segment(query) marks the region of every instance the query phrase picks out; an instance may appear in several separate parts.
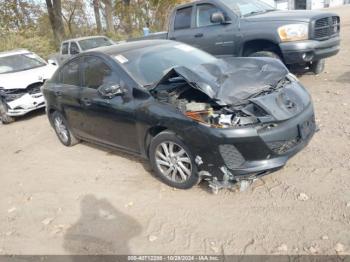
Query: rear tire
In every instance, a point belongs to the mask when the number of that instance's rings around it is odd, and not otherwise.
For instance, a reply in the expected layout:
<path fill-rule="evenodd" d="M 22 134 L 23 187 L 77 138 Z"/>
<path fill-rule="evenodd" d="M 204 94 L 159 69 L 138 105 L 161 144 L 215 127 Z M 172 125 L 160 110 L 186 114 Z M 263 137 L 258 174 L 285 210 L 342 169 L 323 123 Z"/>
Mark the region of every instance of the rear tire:
<path fill-rule="evenodd" d="M 153 169 L 161 180 L 166 184 L 172 187 L 180 189 L 189 189 L 198 184 L 200 180 L 194 157 L 187 146 L 183 142 L 176 134 L 170 131 L 164 131 L 156 136 L 151 142 L 150 149 L 150 161 Z"/>
<path fill-rule="evenodd" d="M 268 57 L 277 59 L 282 61 L 281 57 L 276 53 L 271 51 L 257 51 L 259 52 L 255 52 L 251 54 L 249 54 L 249 57 Z"/>
<path fill-rule="evenodd" d="M 310 69 L 313 73 L 317 75 L 322 73 L 324 71 L 325 67 L 325 59 L 320 59 L 322 60 L 314 61 L 310 64 Z"/>
<path fill-rule="evenodd" d="M 12 117 L 7 115 L 7 106 L 0 98 L 0 121 L 4 124 L 9 124 L 15 121 L 16 120 Z"/>
<path fill-rule="evenodd" d="M 80 141 L 74 136 L 70 130 L 64 117 L 60 112 L 56 111 L 55 112 L 51 114 L 51 121 L 52 123 L 57 136 L 62 144 L 68 147 L 73 146 L 79 143 Z"/>

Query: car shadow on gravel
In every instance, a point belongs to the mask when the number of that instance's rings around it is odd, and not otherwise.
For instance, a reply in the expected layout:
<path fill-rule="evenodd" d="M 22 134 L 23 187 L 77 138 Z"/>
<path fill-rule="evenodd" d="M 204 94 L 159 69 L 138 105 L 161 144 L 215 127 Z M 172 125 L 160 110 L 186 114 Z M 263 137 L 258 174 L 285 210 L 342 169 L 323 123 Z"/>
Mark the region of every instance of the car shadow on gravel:
<path fill-rule="evenodd" d="M 25 121 L 30 121 L 34 118 L 36 118 L 36 117 L 45 115 L 45 108 L 43 108 L 27 113 L 26 115 L 15 117 L 15 124 L 16 122 Z M 11 122 L 10 126 L 12 124 Z"/>
<path fill-rule="evenodd" d="M 301 77 L 305 75 L 316 75 L 307 68 L 299 67 L 290 67 L 289 69 L 291 73 L 297 76 L 297 77 Z"/>
<path fill-rule="evenodd" d="M 133 218 L 119 211 L 106 199 L 99 199 L 92 195 L 86 195 L 81 201 L 81 215 L 78 221 L 67 230 L 64 239 L 63 247 L 70 255 L 125 255 L 131 253 L 128 244 L 130 240 L 138 235 L 142 232 L 142 226 Z M 80 256 L 72 256 L 70 261 L 81 261 Z"/>
<path fill-rule="evenodd" d="M 114 156 L 127 159 L 128 160 L 133 162 L 137 162 L 141 164 L 145 170 L 145 171 L 149 172 L 153 175 L 154 175 L 150 164 L 149 161 L 136 154 L 133 154 L 129 152 L 103 146 L 92 143 L 83 140 L 82 144 L 97 150 L 105 152 L 107 156 Z"/>
<path fill-rule="evenodd" d="M 117 157 L 124 158 L 130 161 L 136 162 L 141 164 L 144 170 L 151 175 L 151 176 L 162 184 L 164 184 L 161 180 L 156 174 L 153 170 L 148 160 L 145 159 L 137 155 L 132 154 L 125 151 L 118 151 L 118 149 L 114 149 L 105 147 L 88 142 L 85 141 L 81 142 L 85 145 L 94 149 L 103 151 L 108 155 L 112 155 Z M 208 187 L 208 182 L 203 180 L 196 186 L 199 188 L 209 194 L 212 194 L 212 190 Z"/>

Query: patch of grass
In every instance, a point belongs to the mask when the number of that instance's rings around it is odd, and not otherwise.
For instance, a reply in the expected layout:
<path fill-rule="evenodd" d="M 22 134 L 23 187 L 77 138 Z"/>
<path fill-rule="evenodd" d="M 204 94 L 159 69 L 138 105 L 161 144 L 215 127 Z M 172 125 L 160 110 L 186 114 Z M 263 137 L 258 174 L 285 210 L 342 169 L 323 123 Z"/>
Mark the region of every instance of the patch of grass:
<path fill-rule="evenodd" d="M 56 52 L 55 47 L 53 40 L 49 37 L 43 36 L 39 36 L 35 31 L 26 30 L 28 31 L 13 33 L 6 33 L 1 36 L 0 47 L 0 51 L 8 51 L 18 49 L 26 49 L 35 53 L 42 57 L 42 58 L 47 59 L 49 55 Z"/>

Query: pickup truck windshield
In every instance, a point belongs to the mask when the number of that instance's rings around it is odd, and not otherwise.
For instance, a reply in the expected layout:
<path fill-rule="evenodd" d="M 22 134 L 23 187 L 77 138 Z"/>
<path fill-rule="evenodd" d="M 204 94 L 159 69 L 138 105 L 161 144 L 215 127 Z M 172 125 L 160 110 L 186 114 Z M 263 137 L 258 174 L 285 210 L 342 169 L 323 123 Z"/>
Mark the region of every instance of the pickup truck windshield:
<path fill-rule="evenodd" d="M 232 10 L 237 13 L 237 12 L 241 14 L 243 16 L 247 16 L 264 13 L 277 10 L 275 8 L 269 5 L 268 4 L 258 0 L 221 0 L 224 4 Z"/>
<path fill-rule="evenodd" d="M 46 65 L 46 62 L 38 56 L 34 54 L 30 53 L 26 53 L 28 54 L 21 54 L 13 55 L 2 57 L 0 57 L 0 74 L 11 73 L 22 71 L 44 66 Z"/>
<path fill-rule="evenodd" d="M 205 52 L 187 45 L 185 44 L 172 44 L 159 45 L 136 50 L 127 51 L 120 55 L 115 56 L 116 60 L 125 67 L 128 72 L 142 85 L 146 87 L 157 83 L 167 73 L 173 68 L 179 66 L 185 66 L 190 68 L 207 63 L 211 63 L 217 60 L 215 57 Z"/>
<path fill-rule="evenodd" d="M 82 50 L 84 51 L 100 47 L 108 46 L 112 45 L 111 41 L 109 39 L 102 37 L 98 38 L 95 38 L 87 39 L 79 41 L 79 44 Z"/>

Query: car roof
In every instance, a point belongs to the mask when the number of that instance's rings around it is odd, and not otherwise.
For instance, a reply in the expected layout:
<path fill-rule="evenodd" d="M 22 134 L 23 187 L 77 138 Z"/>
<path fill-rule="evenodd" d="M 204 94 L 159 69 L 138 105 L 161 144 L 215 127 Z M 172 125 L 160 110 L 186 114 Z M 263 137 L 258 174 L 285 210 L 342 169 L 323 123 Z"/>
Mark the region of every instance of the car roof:
<path fill-rule="evenodd" d="M 91 39 L 98 38 L 108 38 L 108 37 L 101 35 L 97 35 L 99 36 L 92 36 L 82 37 L 70 39 L 68 39 L 62 42 L 64 43 L 72 41 L 78 41 Z"/>
<path fill-rule="evenodd" d="M 152 46 L 152 47 L 162 45 L 174 43 L 175 44 L 176 42 L 168 40 L 140 40 L 142 41 L 137 41 L 121 43 L 117 45 L 108 46 L 104 47 L 101 47 L 93 49 L 94 52 L 100 52 L 110 56 L 114 56 L 126 52 L 133 50 L 141 49 Z"/>
<path fill-rule="evenodd" d="M 5 57 L 15 55 L 24 54 L 33 53 L 25 49 L 17 49 L 15 50 L 0 52 L 0 57 Z"/>

